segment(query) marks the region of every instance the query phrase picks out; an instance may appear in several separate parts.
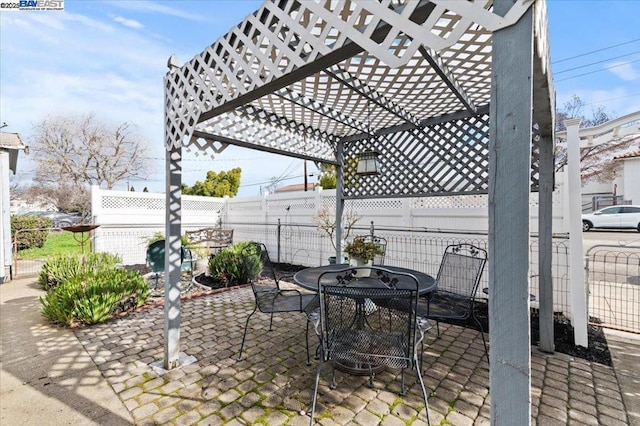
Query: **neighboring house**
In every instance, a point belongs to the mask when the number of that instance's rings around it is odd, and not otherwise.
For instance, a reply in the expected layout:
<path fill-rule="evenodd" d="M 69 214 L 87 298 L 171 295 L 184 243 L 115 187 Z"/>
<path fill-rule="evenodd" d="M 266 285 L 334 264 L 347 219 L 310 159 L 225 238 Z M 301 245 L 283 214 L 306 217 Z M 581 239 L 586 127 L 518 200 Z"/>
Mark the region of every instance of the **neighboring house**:
<path fill-rule="evenodd" d="M 305 185 L 303 184 L 292 184 L 294 185 L 290 185 L 275 189 L 275 193 L 291 192 L 296 191 L 304 191 Z M 307 191 L 314 191 L 317 186 L 320 184 L 316 183 L 307 183 Z"/>
<path fill-rule="evenodd" d="M 617 180 L 617 189 L 619 193 L 624 195 L 624 201 L 636 205 L 640 204 L 640 140 L 635 150 L 614 158 L 615 161 L 619 161 L 623 162 L 621 175 Z"/>
<path fill-rule="evenodd" d="M 0 132 L 0 189 L 1 207 L 0 220 L 0 262 L 0 283 L 5 282 L 10 275 L 7 271 L 9 271 L 12 264 L 12 250 L 10 220 L 10 196 L 9 192 L 10 188 L 9 182 L 10 176 L 10 172 L 16 173 L 18 155 L 21 150 L 28 154 L 28 148 L 17 133 L 10 133 Z"/>
<path fill-rule="evenodd" d="M 592 179 L 582 185 L 582 197 L 583 211 L 588 212 L 613 204 L 613 197 L 615 194 L 618 204 L 636 204 L 640 203 L 640 185 L 637 184 L 640 180 L 640 137 L 637 137 L 632 146 L 622 152 L 617 153 L 612 156 L 609 161 L 622 162 L 621 166 L 615 178 L 608 181 L 596 181 Z"/>

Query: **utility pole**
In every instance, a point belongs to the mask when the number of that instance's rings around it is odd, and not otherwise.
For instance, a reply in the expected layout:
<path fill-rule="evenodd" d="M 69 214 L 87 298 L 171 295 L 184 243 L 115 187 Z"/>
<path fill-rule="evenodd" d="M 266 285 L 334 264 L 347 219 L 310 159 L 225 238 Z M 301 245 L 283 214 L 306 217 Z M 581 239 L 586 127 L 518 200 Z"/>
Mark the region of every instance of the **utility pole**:
<path fill-rule="evenodd" d="M 308 184 L 307 165 L 307 161 L 305 158 L 304 163 L 304 190 L 306 193 Z"/>

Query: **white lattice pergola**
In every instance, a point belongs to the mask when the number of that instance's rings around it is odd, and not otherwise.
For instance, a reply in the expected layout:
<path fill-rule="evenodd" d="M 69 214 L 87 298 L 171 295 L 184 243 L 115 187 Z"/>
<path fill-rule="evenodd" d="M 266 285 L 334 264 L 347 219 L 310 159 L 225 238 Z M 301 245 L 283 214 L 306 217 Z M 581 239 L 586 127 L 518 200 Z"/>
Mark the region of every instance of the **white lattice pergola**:
<path fill-rule="evenodd" d="M 172 56 L 165 80 L 165 137 L 167 152 L 167 289 L 165 299 L 165 368 L 175 367 L 179 361 L 180 309 L 179 298 L 181 149 L 220 152 L 231 144 L 338 166 L 338 218 L 341 214 L 345 198 L 414 196 L 489 193 L 489 242 L 492 418 L 508 424 L 527 424 L 530 418 L 530 361 L 528 287 L 529 191 L 540 190 L 541 316 L 552 322 L 551 277 L 551 196 L 553 181 L 553 93 L 550 75 L 544 0 L 411 0 L 291 1 L 269 1 L 202 52 L 181 67 Z M 355 160 L 360 151 L 379 151 L 382 174 L 362 177 L 355 173 Z M 552 323 L 541 319 L 542 348 L 553 351 Z"/>

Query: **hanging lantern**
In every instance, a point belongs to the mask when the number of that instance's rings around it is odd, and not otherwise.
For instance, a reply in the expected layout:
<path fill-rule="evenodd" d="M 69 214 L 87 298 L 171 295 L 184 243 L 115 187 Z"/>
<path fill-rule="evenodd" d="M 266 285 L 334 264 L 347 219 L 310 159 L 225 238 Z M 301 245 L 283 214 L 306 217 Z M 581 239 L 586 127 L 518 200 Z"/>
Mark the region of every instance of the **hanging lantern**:
<path fill-rule="evenodd" d="M 375 151 L 364 151 L 358 155 L 358 161 L 356 175 L 376 175 L 380 174 L 379 152 Z"/>

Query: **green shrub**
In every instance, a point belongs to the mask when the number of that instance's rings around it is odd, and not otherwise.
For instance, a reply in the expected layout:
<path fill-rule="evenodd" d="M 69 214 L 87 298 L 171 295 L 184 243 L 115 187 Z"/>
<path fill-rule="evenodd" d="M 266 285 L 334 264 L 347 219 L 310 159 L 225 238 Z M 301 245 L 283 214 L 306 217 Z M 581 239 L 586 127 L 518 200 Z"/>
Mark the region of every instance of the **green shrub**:
<path fill-rule="evenodd" d="M 211 276 L 226 286 L 242 284 L 246 283 L 260 275 L 263 267 L 263 263 L 257 248 L 253 249 L 247 249 L 251 242 L 240 242 L 221 250 L 209 263 L 208 268 Z"/>
<path fill-rule="evenodd" d="M 43 246 L 48 236 L 48 230 L 45 228 L 50 228 L 52 224 L 50 219 L 42 217 L 19 215 L 11 215 L 11 232 L 12 242 L 14 241 L 16 233 L 18 232 L 17 246 L 17 250 L 22 250 L 32 248 L 39 248 Z"/>
<path fill-rule="evenodd" d="M 108 253 L 92 253 L 85 255 L 79 254 L 58 256 L 50 258 L 44 263 L 39 276 L 38 281 L 43 288 L 48 291 L 56 287 L 62 282 L 85 272 L 94 271 L 96 272 L 113 269 L 120 261 L 118 256 Z"/>
<path fill-rule="evenodd" d="M 137 272 L 118 269 L 102 270 L 91 270 L 61 282 L 44 296 L 39 299 L 42 306 L 42 315 L 48 320 L 59 325 L 70 326 L 100 323 L 112 318 L 115 314 L 139 307 L 145 302 L 149 294 L 149 289 L 143 277 Z"/>

